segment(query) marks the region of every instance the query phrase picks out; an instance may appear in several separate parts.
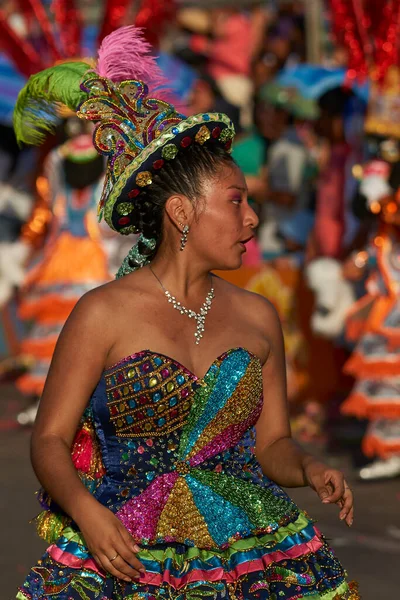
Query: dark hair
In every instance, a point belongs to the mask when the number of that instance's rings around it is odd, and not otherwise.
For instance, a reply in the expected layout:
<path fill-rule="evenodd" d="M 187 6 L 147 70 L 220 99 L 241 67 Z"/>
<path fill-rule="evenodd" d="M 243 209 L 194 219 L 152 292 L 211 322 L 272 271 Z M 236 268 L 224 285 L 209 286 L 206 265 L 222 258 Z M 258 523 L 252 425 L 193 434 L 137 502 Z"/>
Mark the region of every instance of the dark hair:
<path fill-rule="evenodd" d="M 194 202 L 202 193 L 202 183 L 208 176 L 215 176 L 223 165 L 235 165 L 234 161 L 230 154 L 217 143 L 201 145 L 194 142 L 190 147 L 180 151 L 174 159 L 166 162 L 162 169 L 152 176 L 152 184 L 143 190 L 135 201 L 135 208 L 131 215 L 131 222 L 142 235 L 126 257 L 117 275 L 119 277 L 129 273 L 150 262 L 155 255 L 162 240 L 162 228 L 165 203 L 173 193 L 184 195 Z"/>
<path fill-rule="evenodd" d="M 347 88 L 336 87 L 326 92 L 319 98 L 318 103 L 320 109 L 326 112 L 331 116 L 338 116 L 343 115 L 345 111 L 348 104 L 349 99 L 353 96 L 353 92 Z"/>
<path fill-rule="evenodd" d="M 103 156 L 98 155 L 92 160 L 82 163 L 77 162 L 67 158 L 64 161 L 64 170 L 66 183 L 72 188 L 80 190 L 91 185 L 100 179 L 103 174 L 105 169 L 104 158 Z"/>

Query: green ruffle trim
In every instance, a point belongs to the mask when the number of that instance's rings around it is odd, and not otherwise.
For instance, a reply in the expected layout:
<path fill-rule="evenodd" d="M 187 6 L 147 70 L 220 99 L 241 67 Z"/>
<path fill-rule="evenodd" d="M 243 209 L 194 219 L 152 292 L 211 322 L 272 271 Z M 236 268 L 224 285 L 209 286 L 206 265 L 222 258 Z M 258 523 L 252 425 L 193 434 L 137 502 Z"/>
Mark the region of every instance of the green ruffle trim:
<path fill-rule="evenodd" d="M 216 556 L 228 559 L 237 552 L 250 551 L 260 547 L 266 548 L 272 551 L 275 546 L 283 541 L 288 537 L 301 532 L 310 522 L 305 515 L 301 514 L 296 521 L 280 528 L 274 534 L 263 534 L 234 541 L 225 549 L 203 549 L 195 547 L 188 547 L 187 551 L 183 554 L 177 554 L 173 548 L 167 548 L 164 550 L 153 549 L 145 547 L 140 550 L 139 557 L 144 560 L 148 559 L 160 562 L 169 558 L 174 558 L 174 566 L 177 568 L 182 567 L 185 562 L 199 559 L 205 562 L 209 561 Z"/>
<path fill-rule="evenodd" d="M 266 534 L 233 541 L 227 549 L 215 549 L 211 550 L 188 546 L 187 551 L 183 554 L 176 553 L 175 549 L 171 547 L 167 547 L 164 549 L 154 549 L 150 547 L 142 547 L 137 556 L 142 560 L 162 562 L 168 559 L 172 559 L 175 568 L 183 568 L 185 562 L 199 559 L 205 562 L 212 560 L 215 556 L 228 559 L 237 552 L 250 551 L 260 547 L 266 548 L 272 550 L 278 544 L 282 542 L 288 537 L 299 533 L 310 524 L 310 520 L 303 514 L 301 514 L 295 522 L 279 528 L 274 534 Z M 84 540 L 82 536 L 79 532 L 68 526 L 62 532 L 63 538 L 69 542 L 73 542 L 77 544 L 82 548 L 86 548 Z"/>
<path fill-rule="evenodd" d="M 137 556 L 144 564 L 156 562 L 160 565 L 168 564 L 179 572 L 184 573 L 190 568 L 190 563 L 198 561 L 211 564 L 216 561 L 228 564 L 232 556 L 239 552 L 250 552 L 258 548 L 265 548 L 273 552 L 275 547 L 282 543 L 287 538 L 296 534 L 301 536 L 301 532 L 310 524 L 310 520 L 304 513 L 300 513 L 296 521 L 280 528 L 273 534 L 265 534 L 234 541 L 228 548 L 211 550 L 194 547 L 188 547 L 184 554 L 177 553 L 175 549 L 168 546 L 164 549 L 160 549 L 149 547 L 143 547 Z M 298 597 L 310 600 L 360 600 L 356 584 L 343 581 L 336 589 L 321 593 L 306 594 Z M 89 555 L 84 539 L 81 533 L 70 526 L 65 526 L 62 532 L 62 544 L 67 552 L 69 543 L 77 545 L 82 553 L 83 561 L 85 552 Z M 31 596 L 27 596 L 21 589 L 16 596 L 16 600 L 32 600 Z M 233 600 L 237 596 L 233 595 L 229 600 Z M 171 600 L 176 596 L 171 595 Z M 279 567 L 279 561 L 275 564 Z"/>
<path fill-rule="evenodd" d="M 329 591 L 323 594 L 315 594 L 306 596 L 307 600 L 316 600 L 320 599 L 327 600 L 360 600 L 360 597 L 356 589 L 352 590 L 347 582 L 343 582 L 339 587 L 334 590 Z"/>

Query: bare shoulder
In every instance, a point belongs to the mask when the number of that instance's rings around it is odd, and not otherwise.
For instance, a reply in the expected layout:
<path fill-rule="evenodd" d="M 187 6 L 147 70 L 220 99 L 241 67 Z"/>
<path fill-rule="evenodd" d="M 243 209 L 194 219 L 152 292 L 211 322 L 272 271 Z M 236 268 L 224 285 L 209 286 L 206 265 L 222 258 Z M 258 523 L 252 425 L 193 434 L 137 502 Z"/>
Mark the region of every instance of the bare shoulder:
<path fill-rule="evenodd" d="M 266 297 L 251 291 L 239 287 L 220 278 L 220 284 L 224 294 L 228 294 L 235 304 L 235 307 L 247 318 L 256 322 L 259 329 L 266 335 L 279 331 L 281 327 L 279 316 L 274 306 Z"/>
<path fill-rule="evenodd" d="M 126 313 L 127 304 L 134 302 L 143 295 L 145 291 L 140 274 L 135 273 L 120 279 L 115 280 L 98 287 L 86 293 L 77 303 L 68 320 L 67 325 L 77 327 L 82 327 L 88 331 L 95 329 L 100 332 L 102 336 L 107 336 L 110 331 L 110 338 L 122 314 Z M 112 344 L 113 339 L 108 339 Z"/>
<path fill-rule="evenodd" d="M 133 273 L 120 279 L 117 279 L 102 285 L 86 293 L 78 302 L 77 307 L 83 313 L 87 312 L 93 314 L 93 310 L 97 316 L 108 314 L 115 314 L 115 310 L 119 308 L 126 301 L 127 297 L 134 298 L 143 294 L 145 290 L 142 281 L 144 281 L 139 272 Z"/>

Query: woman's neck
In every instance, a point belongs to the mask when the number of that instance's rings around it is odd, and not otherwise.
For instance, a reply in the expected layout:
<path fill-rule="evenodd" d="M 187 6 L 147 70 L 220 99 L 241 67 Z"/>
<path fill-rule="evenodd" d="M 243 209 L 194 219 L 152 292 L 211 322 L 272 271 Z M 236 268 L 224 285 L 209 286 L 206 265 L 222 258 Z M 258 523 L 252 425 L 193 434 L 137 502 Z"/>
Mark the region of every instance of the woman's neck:
<path fill-rule="evenodd" d="M 189 261 L 188 257 L 184 257 L 173 260 L 167 260 L 160 257 L 156 257 L 148 266 L 149 271 L 156 282 L 182 302 L 196 300 L 204 296 L 209 292 L 211 285 L 211 273 L 203 268 L 197 267 Z"/>

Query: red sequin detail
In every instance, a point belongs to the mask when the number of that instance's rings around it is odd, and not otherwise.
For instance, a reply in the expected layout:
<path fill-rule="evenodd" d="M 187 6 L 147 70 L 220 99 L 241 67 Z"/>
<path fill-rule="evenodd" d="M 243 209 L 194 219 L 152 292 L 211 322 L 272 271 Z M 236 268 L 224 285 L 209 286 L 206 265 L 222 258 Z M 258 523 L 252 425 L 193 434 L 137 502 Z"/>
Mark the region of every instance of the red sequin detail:
<path fill-rule="evenodd" d="M 221 128 L 219 127 L 215 127 L 212 131 L 212 137 L 214 138 L 218 138 L 221 132 Z"/>
<path fill-rule="evenodd" d="M 164 165 L 164 160 L 162 159 L 157 159 L 153 164 L 153 168 L 157 170 L 161 169 Z"/>
<path fill-rule="evenodd" d="M 140 194 L 140 190 L 136 188 L 136 189 L 131 190 L 128 194 L 129 199 L 130 198 L 134 198 L 136 197 Z"/>
<path fill-rule="evenodd" d="M 130 223 L 130 217 L 126 216 L 123 216 L 125 217 L 121 217 L 118 221 L 118 224 L 121 225 L 126 225 Z"/>
<path fill-rule="evenodd" d="M 118 390 L 114 390 L 113 392 L 113 396 L 115 399 L 119 399 L 120 398 L 120 394 Z"/>
<path fill-rule="evenodd" d="M 192 141 L 192 138 L 188 136 L 187 136 L 183 138 L 180 143 L 181 147 L 186 148 L 191 145 Z"/>
<path fill-rule="evenodd" d="M 232 140 L 230 140 L 224 145 L 226 146 L 224 146 L 227 151 L 229 151 L 231 149 L 232 145 Z"/>

